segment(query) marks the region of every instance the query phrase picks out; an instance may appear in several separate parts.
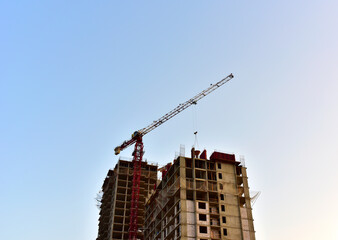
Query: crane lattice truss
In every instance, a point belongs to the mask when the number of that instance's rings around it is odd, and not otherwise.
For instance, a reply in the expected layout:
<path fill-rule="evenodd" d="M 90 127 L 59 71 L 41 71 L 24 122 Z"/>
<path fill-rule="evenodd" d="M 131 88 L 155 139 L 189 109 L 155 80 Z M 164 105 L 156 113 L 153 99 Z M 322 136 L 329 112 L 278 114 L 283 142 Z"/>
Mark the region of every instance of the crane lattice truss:
<path fill-rule="evenodd" d="M 133 239 L 131 240 L 137 239 L 137 230 L 138 232 L 137 224 L 138 224 L 137 220 L 138 207 L 140 188 L 141 166 L 143 151 L 143 146 L 142 137 L 139 137 L 136 141 L 136 142 L 133 154 L 133 173 L 132 190 L 131 207 L 130 214 L 129 235 L 129 239 Z"/>
<path fill-rule="evenodd" d="M 130 215 L 129 236 L 129 240 L 136 240 L 138 228 L 137 227 L 137 217 L 139 198 L 140 188 L 141 166 L 142 159 L 143 155 L 143 144 L 142 137 L 175 116 L 192 105 L 209 94 L 232 79 L 233 75 L 231 74 L 226 77 L 215 84 L 211 84 L 209 87 L 198 94 L 184 103 L 180 104 L 174 109 L 163 116 L 156 121 L 146 127 L 139 130 L 133 133 L 131 140 L 125 141 L 119 146 L 115 148 L 115 154 L 118 155 L 121 151 L 135 143 L 135 146 L 133 154 L 133 167 L 134 169 L 133 174 L 131 208 Z"/>

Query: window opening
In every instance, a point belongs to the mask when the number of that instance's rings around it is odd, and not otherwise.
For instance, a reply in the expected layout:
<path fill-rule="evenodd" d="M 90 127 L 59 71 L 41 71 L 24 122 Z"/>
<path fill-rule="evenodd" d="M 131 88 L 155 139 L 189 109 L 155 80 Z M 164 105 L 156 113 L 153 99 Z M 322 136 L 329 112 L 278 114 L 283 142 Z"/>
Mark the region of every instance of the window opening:
<path fill-rule="evenodd" d="M 204 214 L 199 214 L 199 220 L 202 221 L 206 221 L 207 220 L 207 216 Z"/>
<path fill-rule="evenodd" d="M 203 226 L 200 226 L 199 229 L 200 233 L 207 233 L 207 227 Z"/>
<path fill-rule="evenodd" d="M 199 202 L 198 205 L 199 209 L 206 209 L 206 203 L 202 202 Z"/>

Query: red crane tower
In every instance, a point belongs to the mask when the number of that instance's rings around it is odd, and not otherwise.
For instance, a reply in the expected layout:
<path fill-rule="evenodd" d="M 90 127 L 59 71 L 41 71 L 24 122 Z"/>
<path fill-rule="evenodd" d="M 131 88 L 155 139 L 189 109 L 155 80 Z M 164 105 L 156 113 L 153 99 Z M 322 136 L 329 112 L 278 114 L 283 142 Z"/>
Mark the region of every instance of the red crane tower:
<path fill-rule="evenodd" d="M 131 209 L 130 213 L 129 236 L 129 240 L 137 240 L 137 219 L 139 196 L 140 188 L 141 166 L 142 159 L 143 155 L 143 144 L 142 137 L 175 116 L 187 108 L 194 104 L 197 104 L 197 100 L 198 101 L 218 88 L 229 81 L 233 78 L 232 73 L 226 77 L 218 82 L 214 84 L 212 84 L 206 89 L 187 101 L 179 105 L 174 109 L 163 116 L 156 121 L 146 127 L 134 132 L 130 140 L 125 141 L 119 146 L 115 147 L 115 155 L 118 155 L 121 151 L 135 143 L 133 154 L 133 175 L 132 188 Z"/>

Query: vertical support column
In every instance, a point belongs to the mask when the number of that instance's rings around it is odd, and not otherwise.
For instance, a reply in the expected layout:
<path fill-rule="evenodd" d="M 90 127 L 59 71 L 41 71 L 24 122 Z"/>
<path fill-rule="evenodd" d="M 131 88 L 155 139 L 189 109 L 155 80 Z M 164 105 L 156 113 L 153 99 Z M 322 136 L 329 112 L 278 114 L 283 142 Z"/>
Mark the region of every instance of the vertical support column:
<path fill-rule="evenodd" d="M 245 220 L 247 221 L 247 234 L 250 235 L 246 238 L 243 239 L 246 239 L 255 240 L 255 232 L 254 228 L 253 221 L 252 211 L 250 194 L 249 190 L 248 179 L 247 174 L 246 167 L 242 167 L 243 184 L 244 190 L 245 203 L 245 207 L 246 215 L 247 215 Z"/>
<path fill-rule="evenodd" d="M 186 161 L 185 157 L 180 156 L 179 159 L 179 164 L 180 162 L 179 168 L 179 172 L 180 178 L 179 176 L 180 184 L 180 192 L 181 212 L 181 220 L 180 224 L 181 228 L 181 235 L 180 239 L 182 239 L 186 240 L 188 237 L 188 227 L 187 222 L 188 224 L 187 215 L 187 192 L 186 173 Z"/>
<path fill-rule="evenodd" d="M 245 240 L 244 239 L 243 228 L 242 220 L 242 216 L 240 202 L 240 196 L 237 194 L 238 213 L 239 215 L 239 225 L 241 230 L 240 235 L 241 235 L 241 239 Z M 238 183 L 237 178 L 237 174 L 236 165 L 233 165 L 234 172 L 234 176 L 235 182 L 236 191 L 238 194 L 238 187 L 241 185 L 239 184 Z"/>
<path fill-rule="evenodd" d="M 142 137 L 138 137 L 136 141 L 134 150 L 133 155 L 133 169 L 134 167 L 133 175 L 132 190 L 131 207 L 130 214 L 129 235 L 129 240 L 136 240 L 137 238 L 137 223 L 138 207 L 140 188 L 141 166 L 142 159 L 143 153 L 143 146 Z"/>
<path fill-rule="evenodd" d="M 196 187 L 196 181 L 195 158 L 195 149 L 194 146 L 191 150 L 192 168 L 193 187 L 193 198 L 195 211 L 194 215 L 195 219 L 195 232 L 196 240 L 198 236 L 198 232 L 197 215 L 196 217 L 197 211 L 197 204 Z"/>
<path fill-rule="evenodd" d="M 116 186 L 114 186 L 111 198 L 113 200 L 111 204 L 111 210 L 110 219 L 114 219 L 115 215 L 116 203 L 116 199 L 118 184 L 119 174 L 117 173 L 119 170 L 119 166 L 117 170 L 118 171 L 114 171 L 114 176 L 115 180 L 114 185 Z M 110 224 L 110 227 L 108 235 L 108 239 L 112 239 L 113 233 L 114 222 Z"/>

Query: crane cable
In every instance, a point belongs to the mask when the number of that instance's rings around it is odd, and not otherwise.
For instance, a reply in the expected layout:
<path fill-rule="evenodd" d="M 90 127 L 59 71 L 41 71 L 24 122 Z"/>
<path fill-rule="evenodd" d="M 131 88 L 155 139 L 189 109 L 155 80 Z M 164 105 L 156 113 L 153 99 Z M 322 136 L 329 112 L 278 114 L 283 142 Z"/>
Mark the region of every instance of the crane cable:
<path fill-rule="evenodd" d="M 193 145 L 195 149 L 199 149 L 198 139 L 197 134 L 198 134 L 197 119 L 197 107 L 195 103 L 195 106 L 192 107 L 193 123 L 193 131 L 195 136 L 194 145 Z"/>

